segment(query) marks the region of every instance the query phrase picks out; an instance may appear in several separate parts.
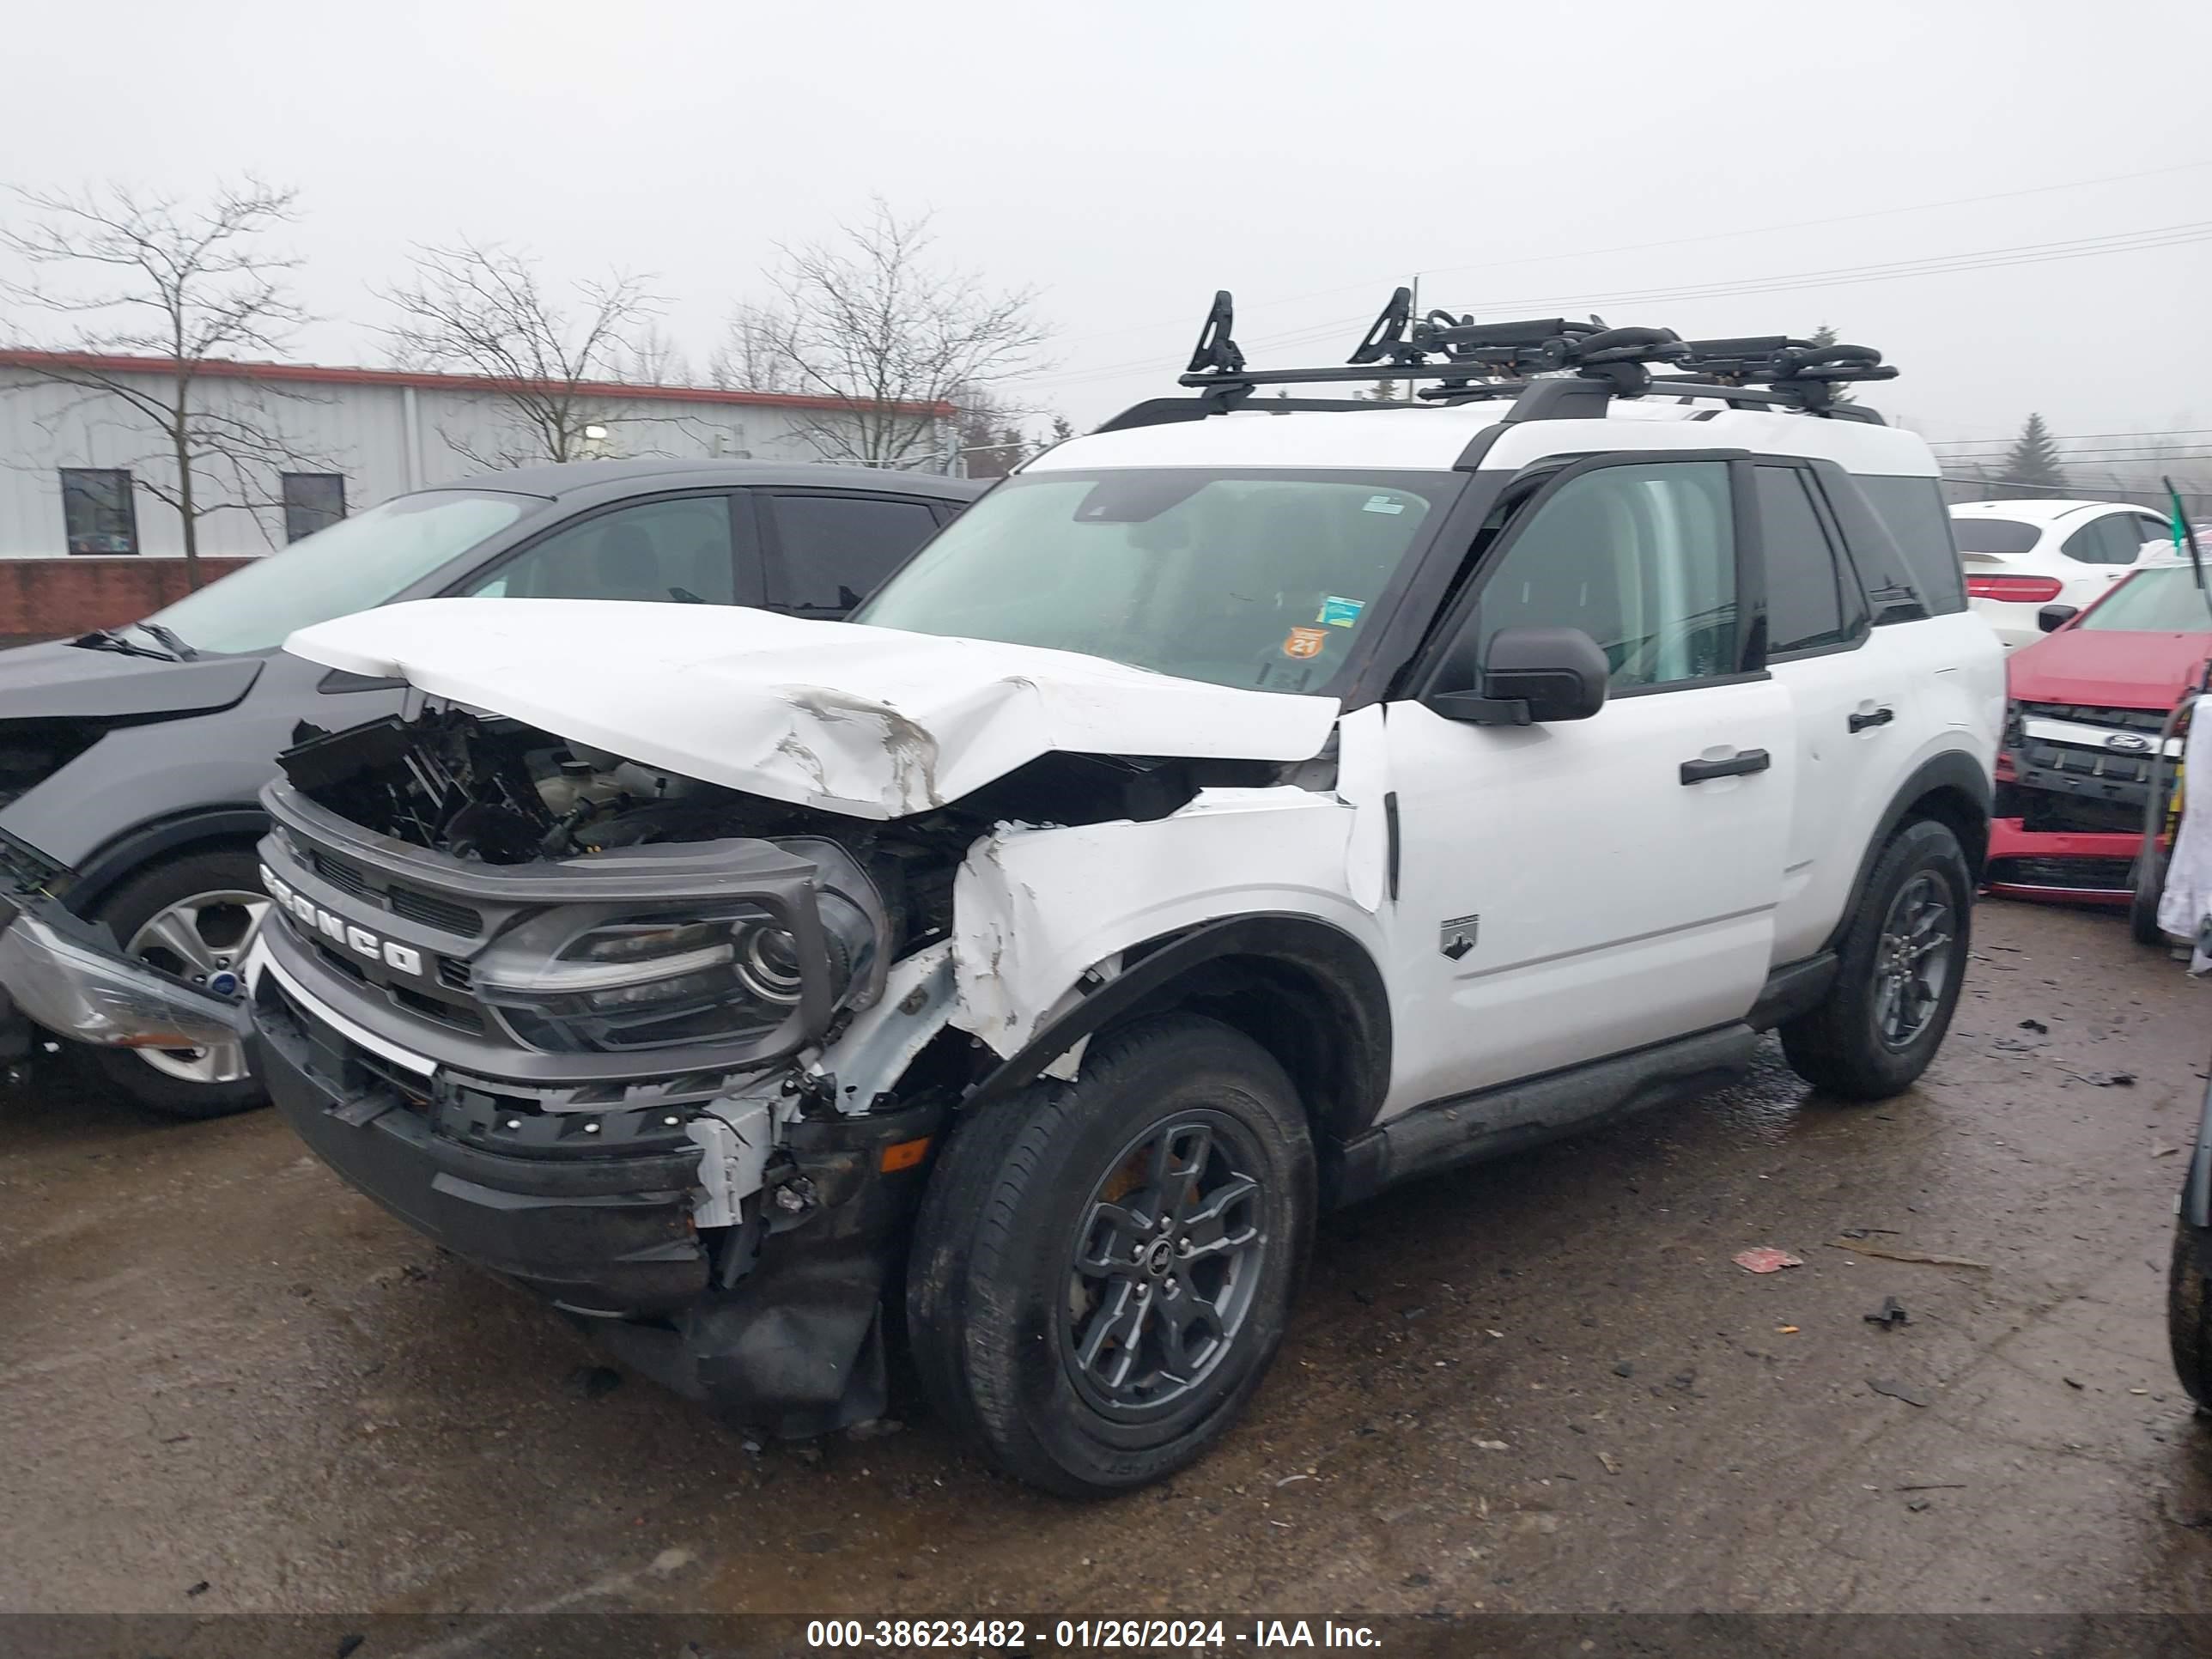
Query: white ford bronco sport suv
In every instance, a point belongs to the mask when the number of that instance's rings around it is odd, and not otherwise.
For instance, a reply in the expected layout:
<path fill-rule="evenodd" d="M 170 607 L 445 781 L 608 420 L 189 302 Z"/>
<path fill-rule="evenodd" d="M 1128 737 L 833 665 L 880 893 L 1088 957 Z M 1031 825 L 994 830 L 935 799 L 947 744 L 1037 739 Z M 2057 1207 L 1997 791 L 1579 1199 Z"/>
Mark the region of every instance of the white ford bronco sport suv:
<path fill-rule="evenodd" d="M 901 1328 L 934 1405 L 1005 1470 L 1071 1495 L 1126 1489 L 1187 1465 L 1227 1428 L 1269 1366 L 1321 1212 L 1398 1182 L 1698 1091 L 1774 1031 L 1806 1080 L 1849 1099 L 1893 1095 L 1928 1066 L 1959 997 L 2003 707 L 2001 647 L 1966 601 L 1929 451 L 1833 390 L 1893 374 L 1864 349 L 1413 315 L 1401 293 L 1345 368 L 1248 370 L 1219 299 L 1181 397 L 1145 404 L 1028 463 L 928 543 L 847 623 L 624 603 L 429 600 L 308 628 L 289 648 L 329 668 L 410 684 L 408 713 L 295 746 L 266 796 L 265 882 L 276 904 L 248 969 L 259 1057 L 281 1111 L 343 1176 L 452 1250 L 541 1291 L 641 1369 L 750 1425 L 814 1434 L 883 1411 L 887 1335 Z M 5 939 L 62 981 L 120 973 L 33 916 Z M 1262 386 L 1384 378 L 1426 386 L 1406 404 L 1263 395 Z"/>

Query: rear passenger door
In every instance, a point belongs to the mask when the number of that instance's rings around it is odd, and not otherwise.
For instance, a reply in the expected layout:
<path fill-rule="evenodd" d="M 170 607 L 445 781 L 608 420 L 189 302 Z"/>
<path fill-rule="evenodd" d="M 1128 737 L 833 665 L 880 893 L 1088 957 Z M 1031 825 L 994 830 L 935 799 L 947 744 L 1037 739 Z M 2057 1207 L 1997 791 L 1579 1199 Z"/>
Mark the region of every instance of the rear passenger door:
<path fill-rule="evenodd" d="M 941 522 L 933 503 L 913 497 L 840 491 L 779 489 L 757 491 L 769 608 L 809 619 L 842 619 L 936 530 Z"/>
<path fill-rule="evenodd" d="M 1768 670 L 1790 696 L 1797 763 L 1776 929 L 1776 956 L 1783 963 L 1811 956 L 1821 950 L 1856 874 L 1858 859 L 1888 798 L 1886 787 L 1913 733 L 1899 713 L 1910 670 L 1896 627 L 1875 628 L 1859 576 L 1845 553 L 1838 520 L 1811 465 L 1786 459 L 1759 458 L 1753 465 L 1757 547 L 1765 574 Z"/>

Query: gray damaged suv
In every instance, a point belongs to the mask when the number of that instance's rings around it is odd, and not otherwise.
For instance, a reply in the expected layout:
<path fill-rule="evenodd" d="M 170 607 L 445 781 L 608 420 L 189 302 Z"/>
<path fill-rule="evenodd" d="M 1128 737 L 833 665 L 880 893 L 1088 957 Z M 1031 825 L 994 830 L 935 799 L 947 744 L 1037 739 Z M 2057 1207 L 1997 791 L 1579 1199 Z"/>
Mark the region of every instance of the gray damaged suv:
<path fill-rule="evenodd" d="M 129 627 L 0 652 L 0 833 L 28 867 L 73 869 L 65 899 L 71 914 L 104 927 L 132 957 L 228 994 L 266 908 L 252 847 L 268 826 L 258 796 L 301 725 L 337 730 L 398 711 L 398 682 L 326 670 L 280 649 L 295 629 L 396 601 L 440 597 L 526 598 L 747 605 L 824 620 L 840 617 L 985 487 L 981 482 L 866 469 L 730 461 L 630 460 L 522 469 L 398 496 L 319 532 Z M 243 1045 L 226 1033 L 204 1043 L 94 1049 L 111 1079 L 143 1104 L 178 1116 L 207 1117 L 261 1103 Z M 0 1060 L 27 1053 L 33 1027 L 0 992 Z"/>

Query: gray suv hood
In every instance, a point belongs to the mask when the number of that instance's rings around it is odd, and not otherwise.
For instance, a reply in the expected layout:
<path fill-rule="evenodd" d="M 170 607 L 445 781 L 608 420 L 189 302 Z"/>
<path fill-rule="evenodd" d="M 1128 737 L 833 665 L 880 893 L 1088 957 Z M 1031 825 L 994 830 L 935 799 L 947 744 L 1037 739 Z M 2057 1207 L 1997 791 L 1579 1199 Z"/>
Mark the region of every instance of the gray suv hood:
<path fill-rule="evenodd" d="M 0 651 L 0 720 L 35 718 L 125 719 L 186 715 L 225 708 L 241 700 L 258 677 L 266 659 L 259 657 L 220 657 L 177 662 L 52 641 Z"/>

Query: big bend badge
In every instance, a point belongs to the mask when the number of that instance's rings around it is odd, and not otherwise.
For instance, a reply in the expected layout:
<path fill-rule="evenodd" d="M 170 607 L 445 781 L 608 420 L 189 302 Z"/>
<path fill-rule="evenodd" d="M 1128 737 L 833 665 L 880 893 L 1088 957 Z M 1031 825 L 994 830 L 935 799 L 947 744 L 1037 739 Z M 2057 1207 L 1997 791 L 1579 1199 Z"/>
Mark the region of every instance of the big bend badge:
<path fill-rule="evenodd" d="M 1440 926 L 1440 951 L 1446 957 L 1456 961 L 1463 957 L 1474 949 L 1477 941 L 1480 917 L 1472 915 L 1443 921 Z"/>

